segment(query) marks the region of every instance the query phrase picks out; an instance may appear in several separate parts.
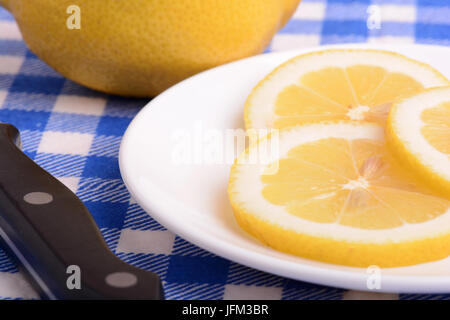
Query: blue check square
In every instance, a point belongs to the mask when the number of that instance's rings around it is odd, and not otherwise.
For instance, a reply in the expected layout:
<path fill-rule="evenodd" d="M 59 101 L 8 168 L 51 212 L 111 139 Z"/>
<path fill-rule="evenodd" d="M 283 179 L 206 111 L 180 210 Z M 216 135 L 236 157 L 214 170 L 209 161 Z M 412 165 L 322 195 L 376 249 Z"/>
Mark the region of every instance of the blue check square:
<path fill-rule="evenodd" d="M 132 119 L 130 118 L 113 117 L 109 116 L 103 116 L 100 120 L 97 129 L 97 134 L 105 135 L 109 135 L 122 136 L 130 123 Z"/>
<path fill-rule="evenodd" d="M 219 257 L 196 257 L 176 255 L 172 255 L 170 259 L 166 279 L 167 282 L 184 283 L 195 283 L 222 284 L 226 282 L 228 269 L 230 264 L 229 261 Z"/>
<path fill-rule="evenodd" d="M 26 54 L 27 48 L 23 41 L 8 39 L 1 39 L 0 37 L 0 55 L 20 56 L 24 56 Z"/>
<path fill-rule="evenodd" d="M 415 28 L 415 35 L 419 40 L 424 39 L 431 39 L 429 40 L 437 39 L 449 42 L 450 38 L 450 24 L 445 25 L 443 24 L 432 24 L 418 23 Z"/>
<path fill-rule="evenodd" d="M 448 2 L 448 0 L 416 0 L 419 7 L 422 6 L 428 6 L 443 7 L 450 6 L 450 5 Z"/>
<path fill-rule="evenodd" d="M 13 84 L 11 86 L 10 91 L 13 92 L 39 93 L 47 94 L 51 95 L 51 94 L 55 95 L 59 94 L 64 83 L 64 78 L 46 76 L 28 75 L 20 74 L 15 77 Z"/>
<path fill-rule="evenodd" d="M 0 109 L 0 122 L 10 123 L 15 126 L 20 130 L 44 130 L 50 115 L 50 113 L 41 111 L 40 112 L 32 111 L 16 110 L 4 109 Z"/>
<path fill-rule="evenodd" d="M 119 168 L 118 163 L 118 159 L 114 157 L 94 156 L 89 156 L 85 164 L 83 172 L 83 177 L 88 177 L 110 179 L 120 179 L 121 177 Z"/>
<path fill-rule="evenodd" d="M 117 203 L 105 202 L 90 200 L 92 201 L 84 201 L 84 204 L 88 209 L 91 213 L 99 228 L 117 228 L 121 229 L 123 224 L 123 220 L 125 212 L 127 205 L 126 203 Z"/>
<path fill-rule="evenodd" d="M 364 38 L 367 37 L 368 30 L 366 20 L 348 20 L 344 21 L 332 20 L 328 20 L 324 22 L 322 30 L 322 36 L 326 37 L 329 36 L 342 36 L 346 37 L 351 36 L 360 37 Z"/>

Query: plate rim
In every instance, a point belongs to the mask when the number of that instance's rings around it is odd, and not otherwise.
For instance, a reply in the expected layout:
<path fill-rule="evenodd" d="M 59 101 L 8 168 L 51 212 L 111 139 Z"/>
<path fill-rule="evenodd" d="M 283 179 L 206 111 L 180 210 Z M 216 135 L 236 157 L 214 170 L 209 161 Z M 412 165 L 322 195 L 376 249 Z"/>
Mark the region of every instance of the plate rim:
<path fill-rule="evenodd" d="M 167 229 L 194 244 L 217 255 L 248 267 L 287 278 L 335 288 L 375 292 L 400 293 L 450 293 L 450 276 L 428 275 L 383 275 L 383 286 L 379 289 L 369 290 L 365 284 L 368 277 L 363 268 L 354 268 L 356 271 L 330 269 L 325 266 L 334 264 L 321 263 L 324 266 L 311 266 L 292 261 L 287 261 L 247 249 L 239 248 L 219 238 L 187 230 L 167 217 L 177 215 L 171 212 L 181 209 L 174 204 L 162 206 L 156 201 L 145 197 L 133 181 L 137 178 L 132 176 L 127 167 L 127 149 L 131 147 L 130 137 L 135 129 L 135 125 L 141 118 L 145 117 L 153 105 L 157 104 L 160 100 L 188 82 L 194 81 L 198 78 L 207 76 L 212 72 L 219 72 L 230 65 L 243 64 L 250 60 L 257 59 L 263 56 L 293 56 L 308 52 L 340 48 L 376 48 L 393 51 L 410 48 L 425 47 L 429 49 L 448 50 L 450 53 L 450 48 L 445 46 L 414 44 L 403 44 L 399 45 L 389 44 L 351 43 L 353 44 L 338 44 L 318 46 L 285 51 L 266 53 L 238 60 L 204 71 L 184 80 L 169 88 L 154 98 L 141 109 L 128 126 L 120 144 L 119 155 L 119 167 L 122 178 L 133 199 L 153 218 Z M 295 265 L 296 270 L 294 278 L 291 270 Z M 190 225 L 190 230 L 198 227 Z M 167 198 L 166 194 L 160 195 Z"/>

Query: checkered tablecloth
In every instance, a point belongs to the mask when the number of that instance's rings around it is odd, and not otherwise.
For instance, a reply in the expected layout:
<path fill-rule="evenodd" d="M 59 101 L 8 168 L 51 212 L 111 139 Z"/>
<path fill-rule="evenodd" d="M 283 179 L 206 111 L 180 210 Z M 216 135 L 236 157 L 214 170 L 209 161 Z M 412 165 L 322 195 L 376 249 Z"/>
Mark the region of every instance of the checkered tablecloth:
<path fill-rule="evenodd" d="M 91 91 L 66 79 L 51 69 L 28 50 L 11 15 L 0 8 L 0 121 L 13 124 L 20 130 L 26 154 L 76 192 L 95 218 L 111 250 L 122 259 L 139 267 L 158 273 L 162 278 L 167 299 L 335 299 L 363 297 L 357 293 L 290 280 L 248 268 L 205 251 L 187 242 L 158 224 L 131 199 L 121 179 L 118 163 L 118 152 L 121 138 L 131 120 L 148 101 L 144 99 L 127 99 Z M 290 22 L 274 38 L 267 51 L 276 51 L 331 43 L 354 42 L 424 43 L 450 46 L 450 0 L 303 0 Z M 0 248 L 0 297 L 4 299 L 29 298 L 37 297 L 10 260 Z M 396 294 L 377 297 L 397 299 L 449 299 L 450 295 L 426 295 Z"/>

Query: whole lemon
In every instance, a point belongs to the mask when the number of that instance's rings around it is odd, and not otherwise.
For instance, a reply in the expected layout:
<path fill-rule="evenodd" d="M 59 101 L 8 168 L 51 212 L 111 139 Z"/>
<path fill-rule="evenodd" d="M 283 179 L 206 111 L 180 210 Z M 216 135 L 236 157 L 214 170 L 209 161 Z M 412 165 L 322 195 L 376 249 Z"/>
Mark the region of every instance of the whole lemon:
<path fill-rule="evenodd" d="M 153 96 L 181 80 L 203 70 L 234 60 L 259 53 L 266 47 L 277 30 L 281 28 L 293 13 L 300 0 L 38 0 L 0 0 L 0 4 L 9 10 L 15 17 L 24 39 L 31 51 L 69 79 L 91 88 L 109 93 L 130 96 Z"/>

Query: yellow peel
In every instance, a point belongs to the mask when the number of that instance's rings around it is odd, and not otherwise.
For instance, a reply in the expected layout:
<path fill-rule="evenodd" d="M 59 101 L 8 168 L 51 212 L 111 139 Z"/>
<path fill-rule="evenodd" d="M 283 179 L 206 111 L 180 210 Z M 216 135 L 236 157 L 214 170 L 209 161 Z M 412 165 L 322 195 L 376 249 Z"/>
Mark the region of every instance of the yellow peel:
<path fill-rule="evenodd" d="M 374 264 L 383 267 L 403 266 L 441 259 L 450 255 L 450 200 L 444 198 L 423 184 L 389 153 L 384 141 L 384 130 L 381 126 L 351 122 L 325 123 L 304 125 L 281 130 L 278 136 L 280 148 L 276 157 L 278 171 L 267 176 L 262 169 L 268 164 L 248 163 L 239 160 L 250 158 L 259 151 L 258 143 L 270 143 L 271 137 L 261 139 L 242 154 L 231 169 L 228 191 L 236 219 L 241 227 L 264 243 L 276 249 L 303 257 L 336 264 L 364 267 Z"/>

